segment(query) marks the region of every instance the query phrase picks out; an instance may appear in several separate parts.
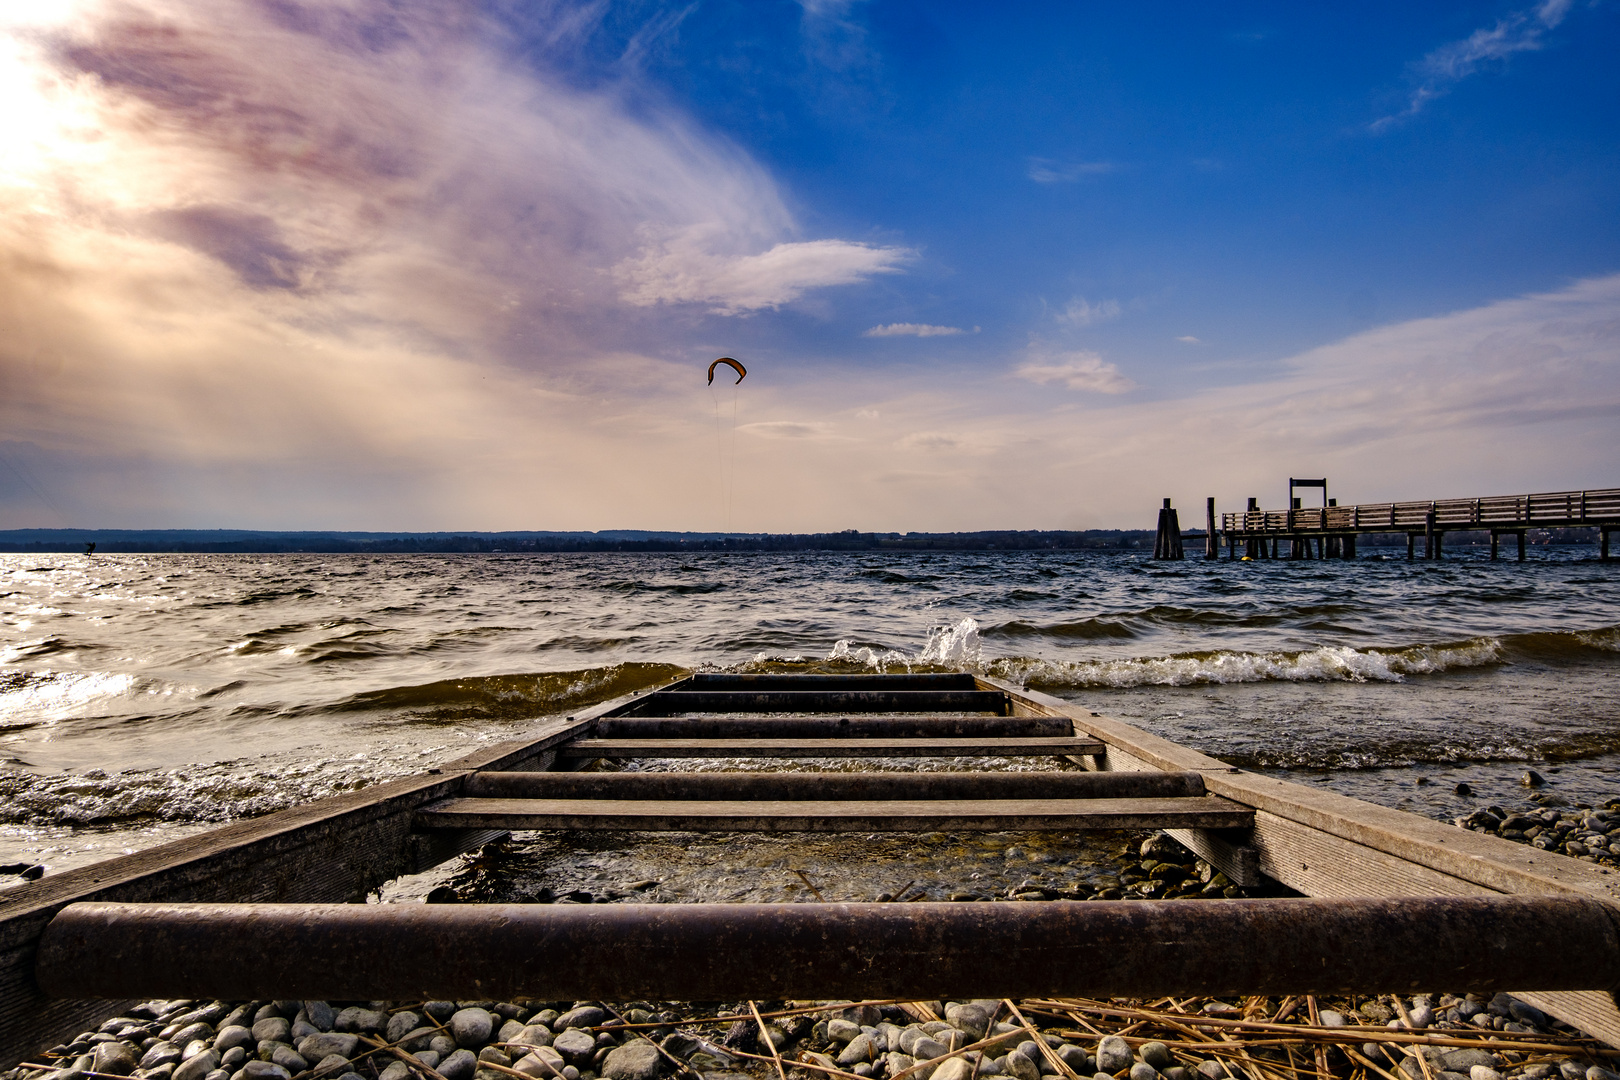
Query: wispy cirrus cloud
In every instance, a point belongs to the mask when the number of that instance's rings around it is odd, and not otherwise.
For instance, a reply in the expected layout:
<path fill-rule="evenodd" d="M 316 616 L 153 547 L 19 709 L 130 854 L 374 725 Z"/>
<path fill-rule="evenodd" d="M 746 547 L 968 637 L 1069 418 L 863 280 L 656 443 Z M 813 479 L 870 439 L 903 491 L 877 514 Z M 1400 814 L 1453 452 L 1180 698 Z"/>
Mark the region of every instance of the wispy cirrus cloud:
<path fill-rule="evenodd" d="M 1069 301 L 1054 317 L 1059 322 L 1075 328 L 1083 327 L 1118 318 L 1123 311 L 1119 302 L 1113 299 L 1103 300 L 1093 304 L 1082 296 L 1077 296 Z"/>
<path fill-rule="evenodd" d="M 1035 182 L 1043 184 L 1071 183 L 1090 176 L 1106 175 L 1118 171 L 1117 163 L 1106 161 L 1063 161 L 1041 157 L 1030 157 L 1028 161 L 1027 177 Z"/>
<path fill-rule="evenodd" d="M 1134 389 L 1137 384 L 1119 372 L 1117 365 L 1104 361 L 1099 354 L 1087 350 L 1050 354 L 1038 352 L 1035 358 L 1015 369 L 1015 374 L 1024 379 L 1041 384 L 1061 384 L 1073 390 L 1107 394 L 1119 394 Z"/>
<path fill-rule="evenodd" d="M 967 332 L 963 328 L 951 326 L 913 323 L 892 323 L 875 326 L 863 332 L 863 337 L 884 337 L 913 336 L 921 338 L 959 335 Z M 972 332 L 977 333 L 980 328 L 974 327 Z"/>
<path fill-rule="evenodd" d="M 1448 43 L 1432 51 L 1412 66 L 1412 71 L 1416 84 L 1410 94 L 1407 107 L 1400 112 L 1377 119 L 1369 125 L 1371 131 L 1380 132 L 1404 119 L 1417 115 L 1431 101 L 1446 94 L 1455 85 L 1473 75 L 1491 62 L 1504 60 L 1516 53 L 1538 51 L 1546 46 L 1546 34 L 1561 24 L 1572 8 L 1572 0 L 1544 0 L 1533 7 L 1514 12 L 1498 20 L 1494 25 L 1476 30 L 1466 38 Z"/>

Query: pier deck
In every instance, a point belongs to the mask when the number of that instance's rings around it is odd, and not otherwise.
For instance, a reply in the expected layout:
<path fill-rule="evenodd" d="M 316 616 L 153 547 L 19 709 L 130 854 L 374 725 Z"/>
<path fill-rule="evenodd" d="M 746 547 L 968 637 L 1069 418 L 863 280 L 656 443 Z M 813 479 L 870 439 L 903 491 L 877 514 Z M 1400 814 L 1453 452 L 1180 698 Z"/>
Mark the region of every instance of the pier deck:
<path fill-rule="evenodd" d="M 1318 547 L 1316 557 L 1354 557 L 1356 536 L 1375 533 L 1406 533 L 1409 557 L 1414 557 L 1417 538 L 1424 538 L 1426 558 L 1439 558 L 1444 534 L 1449 531 L 1489 531 L 1492 558 L 1497 557 L 1499 536 L 1516 535 L 1520 560 L 1525 556 L 1525 535 L 1530 529 L 1596 527 L 1600 533 L 1601 558 L 1608 559 L 1611 532 L 1620 528 L 1620 488 L 1505 496 L 1275 510 L 1252 510 L 1221 515 L 1221 527 L 1232 558 L 1238 558 L 1240 545 L 1253 557 L 1285 557 L 1275 548 L 1278 540 L 1288 540 L 1293 548 L 1292 557 L 1305 557 L 1312 542 Z"/>
<path fill-rule="evenodd" d="M 1244 770 L 1049 696 L 966 674 L 832 677 L 696 675 L 541 725 L 527 738 L 480 752 L 425 774 L 295 808 L 0 892 L 0 1062 L 9 1065 L 148 996 L 363 998 L 408 985 L 411 997 L 484 998 L 491 994 L 603 1000 L 628 992 L 662 999 L 1036 993 L 1248 993 L 1500 988 L 1619 1047 L 1620 1013 L 1608 991 L 1620 976 L 1620 882 L 1589 863 Z M 1314 899 L 752 905 L 364 905 L 367 895 L 394 877 L 424 870 L 518 828 L 760 831 L 1086 829 L 1163 828 L 1242 886 L 1275 880 Z M 684 772 L 675 767 L 697 742 L 704 753 L 842 756 L 852 751 L 912 761 L 920 749 L 954 758 L 949 771 L 823 772 Z M 652 755 L 662 750 L 671 771 L 579 772 L 591 759 Z M 983 758 L 1039 754 L 1076 766 L 1044 771 L 988 771 Z M 457 944 L 433 965 L 398 943 L 421 934 Z M 637 963 L 583 962 L 635 954 Z M 760 715 L 791 703 L 797 716 Z"/>

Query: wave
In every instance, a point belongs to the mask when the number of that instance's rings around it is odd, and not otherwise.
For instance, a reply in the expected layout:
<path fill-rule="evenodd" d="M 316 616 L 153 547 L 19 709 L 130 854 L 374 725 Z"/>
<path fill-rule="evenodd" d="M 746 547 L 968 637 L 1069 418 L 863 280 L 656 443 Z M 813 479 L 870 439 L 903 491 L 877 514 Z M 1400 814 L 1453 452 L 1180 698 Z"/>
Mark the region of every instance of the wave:
<path fill-rule="evenodd" d="M 63 775 L 0 771 L 0 824 L 25 825 L 108 826 L 156 822 L 222 822 L 258 816 L 413 773 L 412 767 L 371 759 L 306 762 L 226 761 L 169 770 L 129 770 L 111 774 L 99 769 Z"/>
<path fill-rule="evenodd" d="M 91 702 L 126 695 L 135 687 L 136 678 L 128 674 L 104 672 L 59 672 L 7 671 L 0 674 L 0 730 L 15 730 L 58 717 L 67 712 L 80 711 Z"/>
<path fill-rule="evenodd" d="M 583 707 L 665 683 L 685 673 L 686 669 L 671 664 L 651 663 L 623 663 L 604 667 L 559 672 L 473 677 L 394 687 L 354 694 L 331 705 L 314 706 L 302 711 L 384 711 L 412 713 L 416 718 L 456 723 L 471 718 L 522 718 Z"/>
<path fill-rule="evenodd" d="M 1163 657 L 1073 661 L 1014 657 L 992 661 L 988 666 L 992 675 L 1037 688 L 1124 688 L 1140 686 L 1181 686 L 1282 681 L 1404 682 L 1408 676 L 1500 664 L 1506 661 L 1506 651 L 1497 639 L 1481 638 L 1449 645 L 1418 645 L 1392 649 L 1358 649 L 1346 646 L 1324 646 L 1306 650 L 1258 652 L 1228 651 L 1197 652 Z"/>

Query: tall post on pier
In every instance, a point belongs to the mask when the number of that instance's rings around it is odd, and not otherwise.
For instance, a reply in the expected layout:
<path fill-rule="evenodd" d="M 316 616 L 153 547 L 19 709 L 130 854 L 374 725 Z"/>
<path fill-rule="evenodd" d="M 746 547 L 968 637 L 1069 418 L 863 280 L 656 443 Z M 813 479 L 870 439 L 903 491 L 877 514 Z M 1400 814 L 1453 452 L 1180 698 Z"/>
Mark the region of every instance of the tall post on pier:
<path fill-rule="evenodd" d="M 1526 560 L 1526 530 L 1519 530 L 1517 533 L 1517 548 L 1518 552 L 1517 561 L 1522 562 Z"/>
<path fill-rule="evenodd" d="M 1177 511 L 1171 507 L 1171 499 L 1165 498 L 1159 516 L 1158 527 L 1153 558 L 1157 560 L 1183 560 L 1184 556 Z"/>
<path fill-rule="evenodd" d="M 1606 562 L 1610 560 L 1610 540 L 1611 530 L 1607 527 L 1600 528 L 1600 560 Z"/>
<path fill-rule="evenodd" d="M 1499 552 L 1499 533 L 1495 530 L 1490 530 L 1490 561 L 1497 561 Z"/>
<path fill-rule="evenodd" d="M 1219 539 L 1216 526 L 1215 497 L 1207 497 L 1206 527 L 1206 539 L 1205 560 L 1218 560 L 1219 552 Z M 1605 549 L 1606 551 L 1607 535 L 1605 531 Z"/>
<path fill-rule="evenodd" d="M 1438 558 L 1436 539 L 1436 509 L 1432 503 L 1425 516 L 1425 560 L 1432 560 Z"/>
<path fill-rule="evenodd" d="M 1258 498 L 1249 496 L 1244 521 L 1244 529 L 1249 534 L 1246 541 L 1245 555 L 1251 559 L 1265 558 L 1265 539 L 1254 532 L 1258 525 L 1259 520 L 1252 516 L 1259 512 Z"/>

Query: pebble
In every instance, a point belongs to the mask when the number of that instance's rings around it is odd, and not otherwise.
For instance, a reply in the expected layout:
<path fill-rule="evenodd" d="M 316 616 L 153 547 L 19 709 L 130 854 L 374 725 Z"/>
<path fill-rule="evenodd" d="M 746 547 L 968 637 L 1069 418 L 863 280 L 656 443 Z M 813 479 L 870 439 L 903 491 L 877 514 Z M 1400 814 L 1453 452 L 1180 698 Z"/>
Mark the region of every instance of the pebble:
<path fill-rule="evenodd" d="M 1078 1075 L 1083 1076 L 1096 1072 L 1095 1062 L 1084 1050 L 1079 1047 L 1071 1045 L 1064 1045 L 1056 1048 L 1057 1056 L 1061 1061 Z"/>
<path fill-rule="evenodd" d="M 446 1080 L 471 1080 L 477 1068 L 477 1059 L 473 1053 L 466 1049 L 457 1049 L 441 1061 L 437 1070 Z"/>
<path fill-rule="evenodd" d="M 275 1014 L 256 1021 L 251 1028 L 251 1035 L 256 1042 L 277 1042 L 290 1043 L 291 1035 L 291 1023 L 285 1018 Z"/>
<path fill-rule="evenodd" d="M 1035 1062 L 1020 1051 L 1014 1050 L 1006 1056 L 1003 1066 L 1005 1074 L 1013 1077 L 1017 1080 L 1040 1080 L 1039 1070 Z"/>
<path fill-rule="evenodd" d="M 142 1070 L 150 1070 L 163 1065 L 178 1065 L 182 1059 L 182 1049 L 169 1042 L 160 1040 L 145 1051 L 137 1063 L 137 1067 Z M 233 1045 L 240 1045 L 232 1043 L 225 1046 L 226 1051 Z M 237 1029 L 245 1033 L 246 1029 Z"/>
<path fill-rule="evenodd" d="M 336 1019 L 336 1013 L 326 1001 L 304 1001 L 303 1010 L 309 1023 L 319 1031 L 330 1031 L 334 1027 Z"/>
<path fill-rule="evenodd" d="M 875 1058 L 877 1051 L 872 1035 L 863 1032 L 852 1040 L 836 1058 L 836 1063 L 841 1066 L 852 1066 L 859 1063 L 869 1063 Z"/>
<path fill-rule="evenodd" d="M 569 1028 L 556 1036 L 551 1047 L 561 1055 L 566 1062 L 577 1067 L 587 1064 L 596 1051 L 596 1042 L 593 1036 L 576 1028 Z"/>
<path fill-rule="evenodd" d="M 1139 1058 L 1157 1071 L 1161 1071 L 1170 1067 L 1174 1064 L 1174 1060 L 1167 1046 L 1163 1042 L 1151 1041 L 1142 1044 L 1138 1051 Z"/>
<path fill-rule="evenodd" d="M 408 1034 L 423 1025 L 423 1018 L 421 1014 L 408 1010 L 394 1014 L 389 1020 L 385 1029 L 384 1038 L 388 1043 L 398 1043 Z"/>
<path fill-rule="evenodd" d="M 835 1018 L 827 1022 L 826 1035 L 829 1040 L 846 1045 L 862 1033 L 859 1025 L 839 1018 Z M 901 1049 L 907 1049 L 902 1044 Z"/>
<path fill-rule="evenodd" d="M 466 1049 L 475 1049 L 486 1045 L 490 1040 L 494 1030 L 494 1017 L 486 1010 L 479 1007 L 462 1008 L 452 1015 L 447 1025 L 457 1045 Z"/>
<path fill-rule="evenodd" d="M 950 1052 L 950 1048 L 945 1044 L 930 1036 L 924 1035 L 913 1041 L 910 1052 L 916 1059 L 925 1061 L 940 1057 Z M 906 1049 L 902 1045 L 902 1050 Z"/>
<path fill-rule="evenodd" d="M 296 1047 L 299 1054 L 307 1060 L 320 1061 L 330 1055 L 340 1055 L 346 1059 L 354 1057 L 359 1044 L 358 1037 L 354 1034 L 335 1032 L 325 1032 L 308 1036 L 299 1042 Z"/>
<path fill-rule="evenodd" d="M 1469 1074 L 1470 1080 L 1502 1080 L 1501 1074 L 1491 1067 L 1482 1065 L 1474 1065 L 1469 1070 Z"/>
<path fill-rule="evenodd" d="M 1136 1062 L 1129 1069 L 1129 1080 L 1158 1080 L 1159 1074 L 1155 1068 L 1145 1062 Z"/>
<path fill-rule="evenodd" d="M 219 1056 L 212 1050 L 208 1050 L 180 1064 L 172 1075 L 172 1080 L 203 1080 L 211 1072 L 218 1068 L 220 1063 Z M 254 1063 L 248 1062 L 248 1066 Z"/>
<path fill-rule="evenodd" d="M 608 1018 L 606 1011 L 596 1006 L 579 1006 L 559 1016 L 551 1026 L 557 1029 L 576 1027 L 595 1027 L 604 1023 Z"/>
<path fill-rule="evenodd" d="M 404 1061 L 396 1060 L 383 1069 L 377 1080 L 409 1080 L 411 1073 L 410 1067 Z"/>
<path fill-rule="evenodd" d="M 634 1038 L 609 1052 L 604 1060 L 601 1075 L 610 1080 L 655 1080 L 661 1070 L 662 1059 L 656 1047 L 644 1038 Z"/>
<path fill-rule="evenodd" d="M 986 1010 L 979 1006 L 970 1003 L 952 1005 L 947 1008 L 945 1015 L 947 1021 L 968 1036 L 970 1041 L 979 1041 L 988 1034 L 990 1017 Z"/>
<path fill-rule="evenodd" d="M 94 1071 L 119 1075 L 128 1075 L 138 1067 L 139 1059 L 135 1050 L 129 1044 L 120 1041 L 102 1042 L 96 1046 L 92 1054 L 92 1067 Z"/>
<path fill-rule="evenodd" d="M 318 1059 L 313 1070 L 315 1077 L 336 1077 L 348 1070 L 350 1066 L 349 1059 L 340 1054 L 330 1053 Z"/>
<path fill-rule="evenodd" d="M 1104 1037 L 1099 1043 L 1096 1057 L 1098 1073 L 1116 1074 L 1130 1068 L 1134 1059 L 1131 1049 L 1124 1039 L 1117 1036 L 1112 1035 Z"/>

